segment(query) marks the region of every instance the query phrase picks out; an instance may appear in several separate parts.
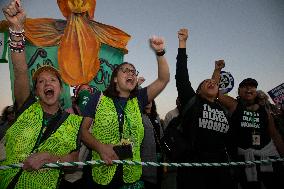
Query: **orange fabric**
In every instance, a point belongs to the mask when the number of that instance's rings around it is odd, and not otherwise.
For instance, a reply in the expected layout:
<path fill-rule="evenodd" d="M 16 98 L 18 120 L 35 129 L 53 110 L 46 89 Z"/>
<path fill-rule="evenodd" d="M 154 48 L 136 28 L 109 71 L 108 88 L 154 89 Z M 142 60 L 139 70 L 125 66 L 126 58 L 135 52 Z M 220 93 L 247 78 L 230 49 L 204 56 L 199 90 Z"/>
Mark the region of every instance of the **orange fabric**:
<path fill-rule="evenodd" d="M 71 85 L 76 85 L 90 82 L 94 78 L 98 71 L 100 66 L 98 56 L 100 45 L 97 39 L 96 35 L 88 25 L 88 20 L 81 16 L 71 15 L 63 36 L 61 43 L 58 50 L 58 57 L 59 67 L 63 80 L 67 83 Z"/>
<path fill-rule="evenodd" d="M 1 20 L 0 23 L 0 32 L 4 32 L 8 30 L 9 24 L 6 20 Z"/>
<path fill-rule="evenodd" d="M 52 46 L 59 45 L 60 43 L 61 37 L 64 31 L 64 28 L 63 28 L 58 25 L 63 24 L 58 21 L 54 19 L 48 18 L 39 18 L 37 19 L 27 19 L 25 23 L 25 35 L 28 40 L 33 44 L 37 46 Z"/>
<path fill-rule="evenodd" d="M 59 45 L 60 43 L 61 37 L 64 31 L 65 25 L 66 25 L 66 21 L 62 20 L 58 20 L 49 18 L 43 18 L 33 19 L 27 18 L 25 24 L 25 36 L 29 42 L 30 42 L 36 46 L 52 46 Z M 8 21 L 4 20 L 3 19 L 0 23 L 0 30 L 1 32 L 8 31 L 8 27 L 9 27 Z"/>
<path fill-rule="evenodd" d="M 116 48 L 122 49 L 126 54 L 127 52 L 126 46 L 131 36 L 119 29 L 112 26 L 107 25 L 91 20 L 94 16 L 94 12 L 96 4 L 96 0 L 57 0 L 58 5 L 63 14 L 67 19 L 67 21 L 48 18 L 27 19 L 25 23 L 25 35 L 28 41 L 37 46 L 44 46 L 42 47 L 59 45 L 58 54 L 58 64 L 62 79 L 68 84 L 72 86 L 90 82 L 96 75 L 100 67 L 99 57 L 98 56 L 101 43 L 103 43 Z M 7 22 L 3 21 L 0 24 L 0 29 L 7 30 Z"/>
<path fill-rule="evenodd" d="M 94 13 L 96 5 L 96 0 L 57 0 L 57 3 L 64 17 L 67 18 L 73 13 L 83 13 L 87 12 L 88 13 L 88 17 L 89 19 L 93 19 L 94 17 Z"/>
<path fill-rule="evenodd" d="M 62 20 L 58 20 L 49 18 L 39 18 L 37 19 L 27 19 L 25 24 L 25 28 L 26 32 L 25 35 L 29 41 L 33 44 L 37 46 L 50 46 L 59 45 L 65 28 L 66 28 L 66 21 Z M 131 37 L 130 35 L 119 29 L 115 27 L 97 22 L 90 20 L 88 21 L 93 31 L 100 42 L 116 48 L 122 49 L 126 53 L 128 52 L 126 46 Z M 7 31 L 8 27 L 8 22 L 5 20 L 0 21 L 0 31 Z"/>
<path fill-rule="evenodd" d="M 110 46 L 124 50 L 124 54 L 128 52 L 126 48 L 125 48 L 127 44 L 131 37 L 130 35 L 119 29 L 112 26 L 106 25 L 98 22 L 92 21 L 90 21 L 90 24 L 94 31 L 97 35 L 98 38 L 101 43 L 107 44 Z"/>

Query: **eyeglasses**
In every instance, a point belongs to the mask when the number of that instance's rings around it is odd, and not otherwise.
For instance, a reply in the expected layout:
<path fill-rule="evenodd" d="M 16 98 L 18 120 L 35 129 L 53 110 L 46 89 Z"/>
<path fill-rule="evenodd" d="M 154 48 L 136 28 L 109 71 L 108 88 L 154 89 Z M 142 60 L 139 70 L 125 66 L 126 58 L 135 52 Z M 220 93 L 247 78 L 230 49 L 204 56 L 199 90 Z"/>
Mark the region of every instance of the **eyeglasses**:
<path fill-rule="evenodd" d="M 138 76 L 139 73 L 140 72 L 134 69 L 125 68 L 121 67 L 120 69 L 123 73 L 127 73 L 127 74 L 131 72 L 132 74 Z"/>

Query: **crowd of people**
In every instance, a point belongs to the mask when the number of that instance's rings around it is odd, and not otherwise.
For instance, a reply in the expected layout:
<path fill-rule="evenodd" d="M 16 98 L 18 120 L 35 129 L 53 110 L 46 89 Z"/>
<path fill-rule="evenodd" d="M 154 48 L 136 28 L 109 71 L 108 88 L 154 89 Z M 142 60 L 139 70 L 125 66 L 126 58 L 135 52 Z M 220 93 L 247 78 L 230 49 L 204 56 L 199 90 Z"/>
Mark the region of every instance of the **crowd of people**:
<path fill-rule="evenodd" d="M 284 156 L 284 110 L 271 103 L 265 92 L 257 90 L 258 82 L 252 78 L 246 78 L 239 85 L 237 99 L 233 98 L 219 91 L 220 74 L 225 65 L 225 60 L 216 60 L 212 77 L 201 82 L 195 91 L 191 85 L 187 60 L 187 43 L 190 31 L 186 28 L 181 28 L 178 32 L 178 43 L 175 80 L 177 90 L 176 107 L 167 113 L 164 120 L 158 115 L 155 99 L 165 88 L 170 80 L 169 68 L 165 54 L 165 40 L 161 37 L 152 37 L 149 41 L 150 46 L 155 54 L 158 69 L 157 78 L 146 87 L 142 87 L 144 78 L 138 78 L 138 72 L 133 64 L 128 62 L 123 62 L 114 69 L 108 87 L 103 91 L 95 91 L 87 83 L 75 87 L 72 99 L 72 107 L 65 110 L 61 108 L 59 98 L 62 91 L 62 81 L 59 70 L 51 66 L 43 66 L 37 69 L 32 77 L 33 87 L 30 86 L 25 51 L 25 43 L 24 26 L 26 14 L 23 8 L 16 0 L 12 0 L 8 5 L 3 8 L 3 12 L 9 24 L 9 45 L 15 78 L 13 92 L 15 99 L 14 104 L 4 109 L 1 117 L 0 134 L 1 146 L 0 166 L 23 163 L 22 167 L 0 170 L 0 188 L 100 188 L 131 188 L 135 189 L 144 188 L 191 188 L 206 189 L 213 188 L 270 189 L 284 186 L 281 179 L 284 175 L 284 167 L 282 162 L 249 166 L 193 167 L 180 167 L 174 168 L 121 164 L 115 164 L 113 160 L 126 160 L 142 162 L 165 162 L 169 160 L 164 152 L 161 138 L 169 126 L 179 123 L 185 142 L 180 146 L 186 146 L 177 161 L 191 163 L 227 163 L 233 161 L 248 161 L 274 159 Z M 88 160 L 102 160 L 104 164 L 70 167 L 50 168 L 42 167 L 48 163 L 55 163 L 81 161 Z"/>

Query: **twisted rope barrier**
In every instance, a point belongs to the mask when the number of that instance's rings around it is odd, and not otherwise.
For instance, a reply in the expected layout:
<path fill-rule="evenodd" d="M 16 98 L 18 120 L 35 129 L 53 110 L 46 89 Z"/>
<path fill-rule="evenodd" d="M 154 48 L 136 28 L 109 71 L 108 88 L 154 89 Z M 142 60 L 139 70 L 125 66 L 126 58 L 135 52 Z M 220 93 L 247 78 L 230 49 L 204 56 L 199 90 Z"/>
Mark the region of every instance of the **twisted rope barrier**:
<path fill-rule="evenodd" d="M 218 167 L 239 166 L 252 166 L 258 164 L 270 164 L 274 162 L 284 162 L 284 158 L 279 158 L 275 159 L 271 159 L 261 160 L 252 161 L 236 162 L 216 163 L 177 163 L 157 162 L 142 162 L 126 160 L 112 160 L 113 164 L 119 164 L 134 165 L 151 166 L 160 167 L 158 166 L 173 167 Z M 104 161 L 100 160 L 91 160 L 93 161 L 75 162 L 64 162 L 48 163 L 43 165 L 43 168 L 55 168 L 75 166 L 75 167 L 89 165 L 104 165 L 105 163 Z M 10 169 L 17 168 L 21 168 L 23 167 L 23 163 L 17 163 L 19 164 L 15 164 L 0 166 L 0 170 Z"/>

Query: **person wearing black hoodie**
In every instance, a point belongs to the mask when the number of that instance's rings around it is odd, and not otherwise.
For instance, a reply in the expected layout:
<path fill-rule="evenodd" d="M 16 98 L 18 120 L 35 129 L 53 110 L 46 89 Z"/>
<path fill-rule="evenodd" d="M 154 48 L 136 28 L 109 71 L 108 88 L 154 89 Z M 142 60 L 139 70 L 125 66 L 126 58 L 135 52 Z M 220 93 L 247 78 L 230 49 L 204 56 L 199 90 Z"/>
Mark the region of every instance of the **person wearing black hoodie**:
<path fill-rule="evenodd" d="M 227 117 L 226 112 L 221 105 L 217 102 L 217 98 L 219 89 L 218 83 L 221 78 L 213 79 L 206 79 L 200 83 L 196 91 L 196 93 L 192 87 L 189 78 L 187 64 L 186 43 L 188 36 L 188 29 L 180 29 L 178 32 L 179 45 L 177 58 L 176 73 L 176 85 L 181 106 L 181 110 L 185 109 L 186 105 L 190 99 L 195 98 L 193 105 L 186 112 L 182 122 L 183 134 L 187 140 L 187 146 L 190 148 L 185 152 L 183 156 L 179 161 L 182 162 L 198 162 L 196 163 L 213 162 L 218 163 L 231 161 L 229 155 L 233 153 L 235 148 L 232 141 L 230 141 L 232 134 L 231 126 Z M 228 167 L 178 167 L 177 176 L 177 189 L 190 188 L 206 189 L 209 188 L 236 188 L 236 184 L 232 178 L 230 170 Z M 218 65 L 223 63 L 223 60 L 219 60 L 214 63 Z M 215 70 L 220 67 L 215 66 Z"/>

